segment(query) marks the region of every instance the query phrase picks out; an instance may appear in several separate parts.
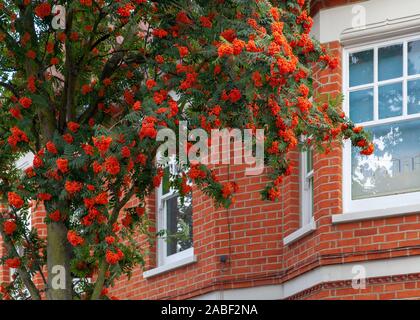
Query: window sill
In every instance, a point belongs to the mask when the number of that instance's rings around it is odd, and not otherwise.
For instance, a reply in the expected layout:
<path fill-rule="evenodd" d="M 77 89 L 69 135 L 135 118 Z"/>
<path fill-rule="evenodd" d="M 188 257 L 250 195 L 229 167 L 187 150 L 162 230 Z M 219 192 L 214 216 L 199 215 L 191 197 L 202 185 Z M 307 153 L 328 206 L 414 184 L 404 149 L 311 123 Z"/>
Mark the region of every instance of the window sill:
<path fill-rule="evenodd" d="M 284 245 L 288 245 L 300 239 L 316 230 L 316 223 L 313 218 L 310 223 L 300 228 L 284 238 L 283 243 Z"/>
<path fill-rule="evenodd" d="M 385 218 L 418 213 L 420 212 L 420 203 L 415 205 L 411 205 L 395 207 L 366 211 L 352 212 L 334 215 L 332 217 L 332 223 L 335 224 L 355 222 L 360 221 L 372 219 L 376 219 Z"/>
<path fill-rule="evenodd" d="M 147 279 L 173 270 L 184 266 L 192 264 L 196 262 L 197 262 L 197 257 L 196 255 L 192 255 L 184 258 L 172 263 L 166 264 L 150 270 L 143 272 L 143 277 Z"/>

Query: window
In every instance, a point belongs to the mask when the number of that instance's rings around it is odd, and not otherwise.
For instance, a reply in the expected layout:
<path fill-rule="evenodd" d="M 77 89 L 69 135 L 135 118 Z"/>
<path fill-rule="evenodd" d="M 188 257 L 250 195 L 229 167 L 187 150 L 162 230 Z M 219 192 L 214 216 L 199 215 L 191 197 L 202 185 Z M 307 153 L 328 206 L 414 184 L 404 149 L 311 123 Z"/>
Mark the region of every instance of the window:
<path fill-rule="evenodd" d="M 372 133 L 375 151 L 371 157 L 360 155 L 357 148 L 351 147 L 348 142 L 345 148 L 344 167 L 344 209 L 348 212 L 382 209 L 402 205 L 412 205 L 420 203 L 420 38 L 418 37 L 351 49 L 345 52 L 345 74 L 344 89 L 346 96 L 345 110 L 352 120 L 359 125 L 363 126 Z"/>
<path fill-rule="evenodd" d="M 193 252 L 192 207 L 192 198 L 191 193 L 182 199 L 170 186 L 170 173 L 174 174 L 176 170 L 176 166 L 171 164 L 165 171 L 162 183 L 157 192 L 158 220 L 158 230 L 164 231 L 164 236 L 160 237 L 158 241 L 158 262 L 159 266 L 165 265 L 177 262 L 185 258 L 193 256 Z"/>
<path fill-rule="evenodd" d="M 313 151 L 310 149 L 304 152 L 301 152 L 300 159 L 300 210 L 301 214 L 300 219 L 300 227 L 310 224 L 313 218 L 313 188 L 314 190 L 313 177 L 314 173 L 313 166 Z"/>
<path fill-rule="evenodd" d="M 314 184 L 313 153 L 312 149 L 308 150 L 300 153 L 299 170 L 299 186 L 300 206 L 299 229 L 284 237 L 283 242 L 285 245 L 289 245 L 298 240 L 306 236 L 315 230 L 316 230 L 316 224 L 313 215 L 313 204 Z"/>

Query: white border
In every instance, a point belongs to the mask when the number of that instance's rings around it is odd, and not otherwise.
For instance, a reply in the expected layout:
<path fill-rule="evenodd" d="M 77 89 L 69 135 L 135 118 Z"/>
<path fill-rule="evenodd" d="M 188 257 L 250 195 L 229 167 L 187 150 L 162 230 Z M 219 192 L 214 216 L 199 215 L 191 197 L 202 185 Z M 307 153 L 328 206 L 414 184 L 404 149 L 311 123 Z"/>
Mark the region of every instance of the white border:
<path fill-rule="evenodd" d="M 414 15 L 401 17 L 393 19 L 387 19 L 379 22 L 368 24 L 368 25 L 356 28 L 348 28 L 343 31 L 340 36 L 340 40 L 344 46 L 349 46 L 364 42 L 364 43 L 376 41 L 380 41 L 385 38 L 389 39 L 397 37 L 403 37 L 408 34 L 413 34 L 420 31 L 420 17 L 419 13 Z"/>
<path fill-rule="evenodd" d="M 283 243 L 284 245 L 288 245 L 300 239 L 316 230 L 316 223 L 313 217 L 312 216 L 310 223 L 303 226 L 298 229 L 287 236 L 283 239 Z"/>
<path fill-rule="evenodd" d="M 366 211 L 352 212 L 341 214 L 336 214 L 332 216 L 332 223 L 335 224 L 342 223 L 359 221 L 371 219 L 385 218 L 398 216 L 412 214 L 420 213 L 420 204 L 413 205 L 403 206 L 384 208 L 376 210 Z"/>
<path fill-rule="evenodd" d="M 163 237 L 159 237 L 157 244 L 157 251 L 158 267 L 162 267 L 176 265 L 180 262 L 190 259 L 194 258 L 194 246 L 186 250 L 167 256 L 167 245 L 166 241 Z M 156 191 L 156 197 L 157 219 L 157 223 L 158 231 L 166 229 L 166 209 L 164 203 L 165 201 L 178 195 L 172 190 L 168 193 L 162 196 L 162 191 L 163 181 Z"/>
<path fill-rule="evenodd" d="M 197 262 L 197 256 L 193 255 L 192 256 L 188 256 L 182 259 L 178 259 L 177 261 L 163 265 L 153 269 L 146 271 L 143 272 L 143 277 L 147 279 L 173 270 L 182 267 L 189 265 L 193 263 Z"/>
<path fill-rule="evenodd" d="M 308 173 L 308 154 L 309 150 L 300 152 L 299 172 L 299 176 L 300 206 L 300 227 L 303 228 L 307 227 L 308 224 L 311 224 L 313 218 L 314 190 L 314 182 L 313 175 L 314 177 L 313 160 L 313 155 L 312 150 L 312 169 Z M 308 182 L 312 179 L 312 185 Z"/>

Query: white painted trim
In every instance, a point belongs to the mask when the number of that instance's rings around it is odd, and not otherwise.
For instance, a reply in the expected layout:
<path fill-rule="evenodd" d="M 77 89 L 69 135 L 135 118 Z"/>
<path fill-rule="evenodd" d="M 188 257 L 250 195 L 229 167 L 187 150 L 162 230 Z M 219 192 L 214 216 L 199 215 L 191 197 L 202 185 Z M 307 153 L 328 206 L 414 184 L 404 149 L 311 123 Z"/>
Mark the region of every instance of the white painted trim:
<path fill-rule="evenodd" d="M 342 281 L 351 280 L 360 274 L 352 271 L 354 266 L 362 266 L 366 271 L 366 278 L 402 275 L 416 273 L 420 273 L 420 256 L 412 256 L 410 257 L 404 257 L 388 259 L 374 260 L 362 262 L 324 266 L 315 269 L 283 283 L 278 285 L 271 285 L 237 289 L 221 290 L 209 293 L 192 298 L 192 300 L 279 300 L 287 298 L 321 283 L 337 281 Z"/>
<path fill-rule="evenodd" d="M 309 224 L 307 224 L 295 231 L 290 234 L 283 239 L 283 243 L 284 245 L 288 245 L 300 239 L 316 230 L 316 223 L 313 217 L 312 218 Z"/>
<path fill-rule="evenodd" d="M 281 285 L 267 285 L 263 286 L 260 286 L 248 288 L 232 289 L 227 290 L 223 291 L 220 290 L 211 292 L 198 296 L 192 298 L 189 300 L 279 300 L 284 298 L 282 294 L 283 289 Z"/>
<path fill-rule="evenodd" d="M 345 29 L 340 36 L 341 43 L 345 46 L 353 46 L 362 43 L 380 41 L 391 38 L 402 37 L 406 35 L 420 32 L 420 14 L 393 19 L 389 19 L 376 23 L 369 24 L 363 27 Z"/>
<path fill-rule="evenodd" d="M 157 240 L 157 261 L 158 267 L 166 268 L 168 266 L 177 265 L 178 262 L 183 262 L 184 260 L 194 256 L 194 248 L 192 247 L 185 250 L 168 256 L 167 253 L 167 244 L 166 240 L 164 236 L 160 236 Z M 159 231 L 166 230 L 167 226 L 167 201 L 174 197 L 178 197 L 178 193 L 171 188 L 166 194 L 163 194 L 163 182 L 161 182 L 160 186 L 155 189 L 156 195 L 157 221 L 156 220 L 157 227 Z M 170 164 L 170 170 L 174 173 L 176 169 L 175 166 Z"/>
<path fill-rule="evenodd" d="M 196 262 L 197 262 L 197 257 L 196 255 L 192 255 L 179 260 L 175 262 L 163 265 L 153 269 L 143 272 L 143 277 L 147 279 L 173 270 L 182 267 L 192 264 Z"/>
<path fill-rule="evenodd" d="M 420 7 L 417 0 L 398 0 L 398 4 L 393 0 L 370 0 L 357 3 L 350 3 L 346 5 L 336 6 L 332 8 L 321 9 L 314 18 L 314 27 L 311 33 L 322 43 L 327 43 L 332 41 L 347 40 L 346 46 L 351 43 L 352 37 L 356 42 L 358 38 L 367 41 L 375 41 L 375 36 L 369 34 L 377 32 L 379 39 L 387 38 L 398 35 L 392 30 L 394 25 L 398 24 L 410 32 L 415 32 L 416 29 L 414 16 L 420 15 Z M 364 10 L 353 10 L 357 7 Z"/>
<path fill-rule="evenodd" d="M 342 214 L 332 215 L 332 223 L 335 224 L 350 222 L 354 222 L 359 221 L 372 219 L 387 218 L 397 216 L 413 214 L 420 213 L 420 204 L 413 205 L 409 205 L 396 207 L 392 207 L 368 211 L 350 212 Z"/>
<path fill-rule="evenodd" d="M 313 157 L 312 150 L 308 150 L 306 151 L 300 152 L 299 172 L 300 186 L 300 224 L 301 228 L 306 228 L 308 223 L 309 225 L 313 218 L 313 192 L 314 188 L 313 181 L 314 172 L 313 167 Z M 312 159 L 312 167 L 310 172 L 308 166 L 308 152 L 310 152 Z"/>
<path fill-rule="evenodd" d="M 163 259 L 163 264 L 161 264 L 161 266 L 170 265 L 179 261 L 184 261 L 184 259 L 187 259 L 193 256 L 194 256 L 194 248 L 192 247 L 190 248 L 165 257 L 164 261 Z"/>

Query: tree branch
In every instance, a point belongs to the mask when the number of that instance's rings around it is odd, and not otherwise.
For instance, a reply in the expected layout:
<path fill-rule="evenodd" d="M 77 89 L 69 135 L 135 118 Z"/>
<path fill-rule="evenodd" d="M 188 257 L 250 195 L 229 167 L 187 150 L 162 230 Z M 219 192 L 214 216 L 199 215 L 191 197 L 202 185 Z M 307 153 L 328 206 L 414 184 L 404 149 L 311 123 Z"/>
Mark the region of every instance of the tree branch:
<path fill-rule="evenodd" d="M 44 284 L 45 285 L 47 286 L 48 284 L 47 285 L 47 280 L 42 269 L 41 265 L 37 262 L 36 261 L 36 266 L 38 270 L 39 271 Z M 30 243 L 29 237 L 28 239 L 26 232 L 25 234 L 24 232 L 24 237 L 28 244 L 29 243 Z"/>
<path fill-rule="evenodd" d="M 102 70 L 101 75 L 99 79 L 101 82 L 105 79 L 110 77 L 118 68 L 122 62 L 124 58 L 125 52 L 121 51 L 124 47 L 126 43 L 131 41 L 136 35 L 136 29 L 138 25 L 135 24 L 128 26 L 132 29 L 127 33 L 128 35 L 120 45 L 118 45 L 112 56 L 108 60 L 105 64 Z M 76 122 L 83 123 L 87 121 L 96 114 L 97 110 L 97 105 L 103 98 L 96 97 L 96 98 L 93 102 L 85 112 L 81 114 Z M 121 29 L 126 25 L 121 25 L 115 30 Z M 133 16 L 137 15 L 138 11 L 136 10 Z"/>
<path fill-rule="evenodd" d="M 12 92 L 14 96 L 19 97 L 19 93 L 16 87 L 13 85 L 9 83 L 3 82 L 0 81 L 0 86 L 1 86 L 5 88 L 11 92 Z"/>
<path fill-rule="evenodd" d="M 39 291 L 33 282 L 31 278 L 31 276 L 27 270 L 27 269 L 22 266 L 17 269 L 18 274 L 25 286 L 28 290 L 33 300 L 41 300 L 41 296 Z M 0 226 L 0 233 L 7 251 L 11 253 L 11 254 L 16 257 L 20 257 L 15 247 L 12 242 L 8 238 L 4 232 L 3 227 L 4 226 Z"/>
<path fill-rule="evenodd" d="M 105 258 L 102 258 L 99 267 L 99 271 L 98 275 L 91 298 L 91 300 L 98 300 L 99 298 L 105 282 L 105 277 L 107 269 L 108 271 L 109 264 L 107 263 Z M 113 210 L 111 218 L 109 222 L 112 226 L 118 219 L 118 217 L 121 210 L 134 195 L 135 193 L 135 188 L 136 187 L 132 186 L 123 199 L 116 204 Z"/>
<path fill-rule="evenodd" d="M 65 79 L 63 99 L 59 114 L 59 122 L 58 126 L 59 130 L 64 130 L 66 122 L 70 120 L 73 116 L 72 112 L 73 108 L 74 100 L 74 93 L 76 85 L 77 77 L 77 66 L 74 65 L 73 61 L 72 52 L 72 48 L 70 43 L 67 39 L 66 46 L 66 63 L 66 75 Z M 68 37 L 72 27 L 74 14 L 73 10 L 69 10 L 66 22 L 66 33 Z"/>

